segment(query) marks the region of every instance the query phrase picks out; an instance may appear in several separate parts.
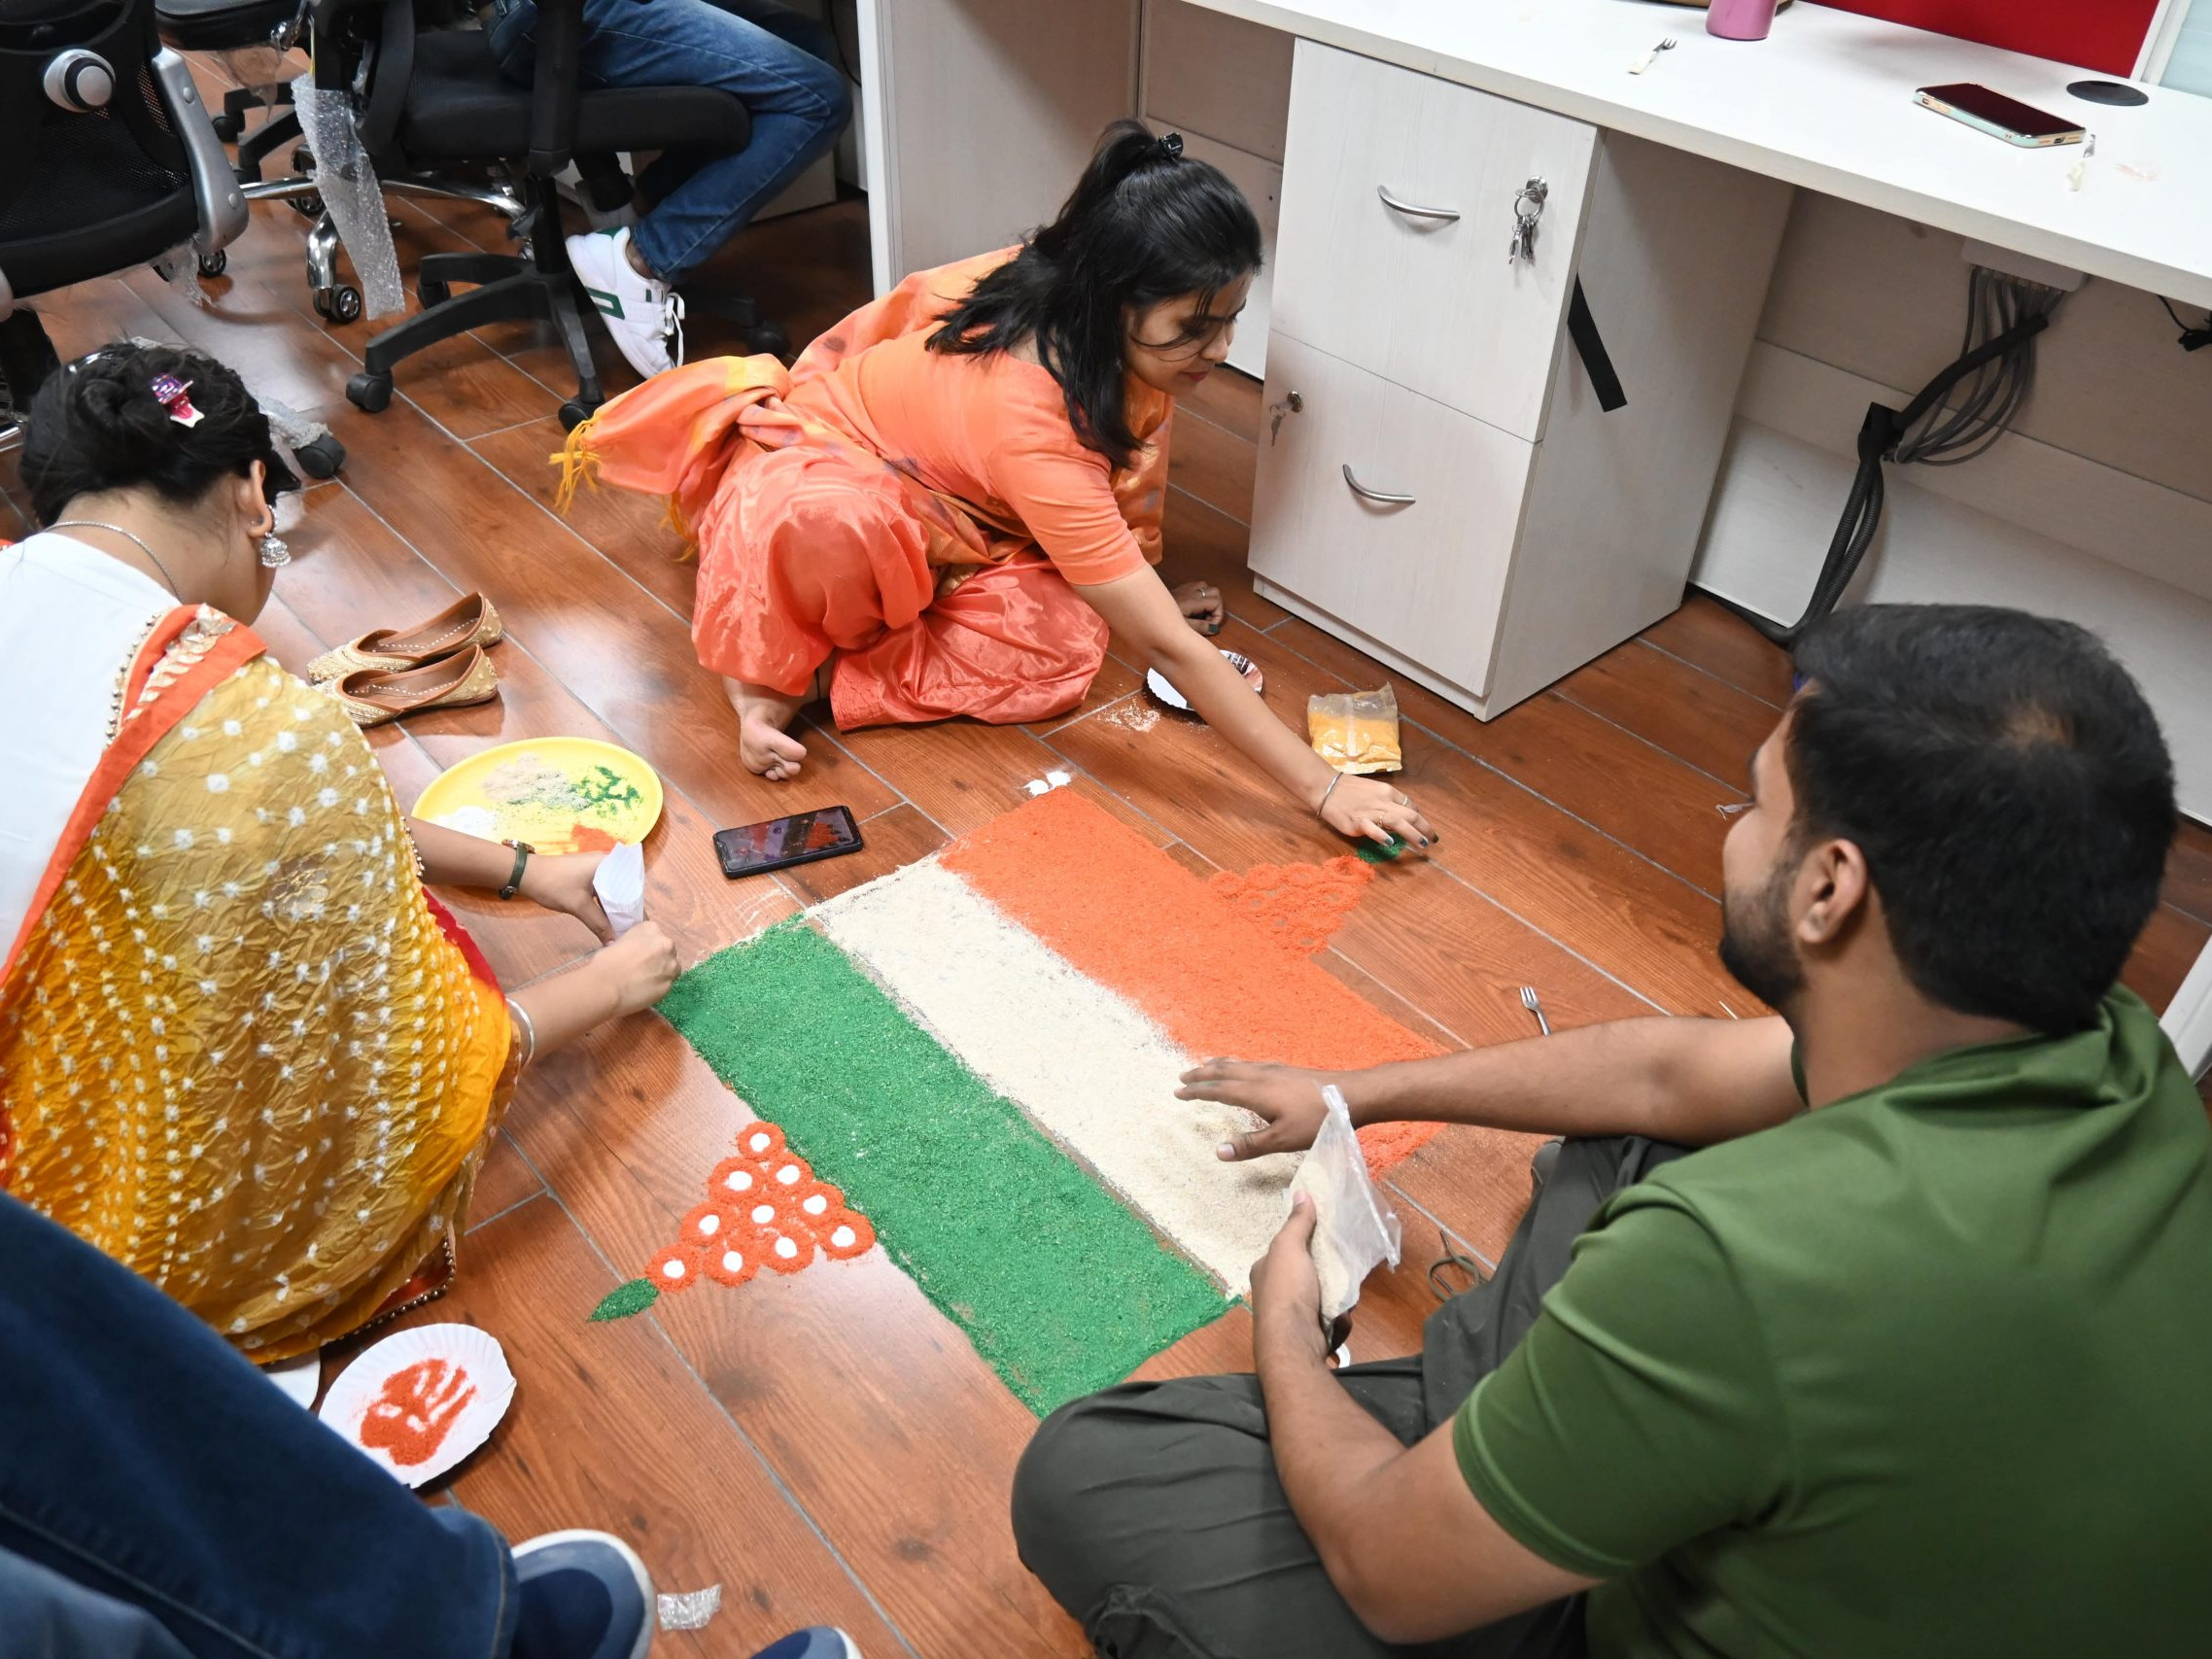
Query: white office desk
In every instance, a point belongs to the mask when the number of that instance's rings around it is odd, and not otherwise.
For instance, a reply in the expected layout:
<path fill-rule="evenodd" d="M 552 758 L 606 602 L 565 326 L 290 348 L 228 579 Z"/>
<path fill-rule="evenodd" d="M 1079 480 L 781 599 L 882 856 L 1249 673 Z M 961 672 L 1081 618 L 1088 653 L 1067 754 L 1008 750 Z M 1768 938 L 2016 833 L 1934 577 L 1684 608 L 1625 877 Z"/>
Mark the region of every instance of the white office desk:
<path fill-rule="evenodd" d="M 2005 247 L 2182 301 L 2212 307 L 2212 100 L 2153 87 L 2148 104 L 2131 110 L 2087 105 L 2063 89 L 2089 72 L 1803 3 L 1779 16 L 1767 42 L 1735 44 L 1707 36 L 1700 12 L 1633 0 L 1190 0 L 1191 4 L 1643 141 Z M 859 0 L 873 256 L 879 289 L 907 272 L 1003 244 L 1053 216 L 1107 121 L 1141 109 L 1141 0 Z M 2077 190 L 2070 180 L 2083 149 L 2018 150 L 1914 105 L 1918 86 L 1977 81 L 2044 109 L 2076 115 L 2097 137 Z M 2212 950 L 2208 950 L 2166 1019 L 2187 1058 L 2200 1068 L 2212 1047 Z M 1628 66 L 1666 34 L 1680 44 L 1639 77 Z M 1419 669 L 1373 635 L 1356 640 L 1409 673 Z"/>
<path fill-rule="evenodd" d="M 1707 36 L 1699 12 L 1631 0 L 1195 0 L 1192 4 L 1515 99 L 2195 304 L 2212 306 L 2212 100 L 2159 87 L 2135 110 L 2084 105 L 2063 88 L 2090 72 L 1803 3 L 1779 16 L 1768 41 L 1737 44 Z M 872 226 L 880 284 L 914 266 L 958 256 L 1049 216 L 1105 119 L 1136 110 L 1137 0 L 861 0 Z M 2068 187 L 2080 150 L 2020 151 L 1915 106 L 1915 87 L 1975 80 L 2056 113 L 2078 114 L 2097 138 L 2081 190 Z M 1681 43 L 1641 77 L 1626 67 L 1663 34 Z"/>
<path fill-rule="evenodd" d="M 1480 88 L 2162 294 L 2212 306 L 2212 100 L 2151 86 L 2151 102 L 2131 110 L 2093 106 L 2068 96 L 2064 86 L 2092 73 L 1806 3 L 1779 15 L 1768 41 L 1739 44 L 1706 35 L 1700 12 L 1619 0 L 1193 0 L 1190 3 Z M 2080 149 L 2018 150 L 1914 105 L 1918 86 L 1978 81 L 2052 113 L 2078 117 L 2097 137 L 2080 190 L 2068 185 Z M 1625 70 L 1663 34 L 1679 43 L 1642 77 Z"/>

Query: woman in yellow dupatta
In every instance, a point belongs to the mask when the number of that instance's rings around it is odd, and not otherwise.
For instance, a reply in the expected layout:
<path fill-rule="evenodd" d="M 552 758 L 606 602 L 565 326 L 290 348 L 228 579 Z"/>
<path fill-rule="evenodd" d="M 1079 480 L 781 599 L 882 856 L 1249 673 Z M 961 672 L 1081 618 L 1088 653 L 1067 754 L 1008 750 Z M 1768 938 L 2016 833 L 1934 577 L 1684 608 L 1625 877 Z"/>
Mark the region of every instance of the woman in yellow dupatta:
<path fill-rule="evenodd" d="M 21 470 L 45 532 L 0 553 L 0 686 L 16 718 L 0 732 L 0 774 L 12 781 L 0 854 L 0 1185 L 131 1266 L 264 1363 L 311 1350 L 443 1288 L 477 1170 L 523 1063 L 595 1023 L 656 1001 L 676 967 L 667 937 L 648 921 L 569 972 L 504 998 L 480 955 L 418 876 L 465 884 L 509 886 L 518 852 L 404 819 L 363 739 L 337 704 L 270 662 L 250 628 L 285 557 L 271 504 L 294 482 L 250 394 L 222 363 L 177 348 L 123 346 L 101 352 L 50 378 L 31 410 Z M 594 855 L 529 862 L 520 890 L 608 933 L 590 892 Z"/>

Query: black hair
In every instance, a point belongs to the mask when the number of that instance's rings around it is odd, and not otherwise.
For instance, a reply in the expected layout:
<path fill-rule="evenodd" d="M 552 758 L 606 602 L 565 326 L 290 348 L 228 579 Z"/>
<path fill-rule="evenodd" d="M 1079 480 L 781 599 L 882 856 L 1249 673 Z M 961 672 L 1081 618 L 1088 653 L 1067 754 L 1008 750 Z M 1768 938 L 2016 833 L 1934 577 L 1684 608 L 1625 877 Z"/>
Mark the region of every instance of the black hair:
<path fill-rule="evenodd" d="M 2173 766 L 2157 721 L 2138 686 L 2096 638 L 2078 625 L 1995 606 L 1878 604 L 1837 613 L 1797 644 L 1794 663 L 1808 683 L 1792 709 L 1785 758 L 1796 800 L 1797 845 L 1831 835 L 1854 842 L 1864 854 L 1903 972 L 1922 994 L 1945 1007 L 2055 1034 L 2088 1027 L 2157 904 L 2176 816 Z"/>
<path fill-rule="evenodd" d="M 1257 216 L 1237 187 L 1212 164 L 1184 156 L 1179 135 L 1157 138 L 1135 120 L 1108 126 L 1084 175 L 1053 223 L 1032 232 L 1018 256 L 984 278 L 926 343 L 930 350 L 958 355 L 996 353 L 1033 336 L 1039 361 L 1062 388 L 1070 424 L 1081 441 L 1120 468 L 1140 445 L 1128 424 L 1124 403 L 1125 312 L 1186 294 L 1199 294 L 1210 312 L 1214 295 L 1262 265 L 1262 237 Z M 1205 337 L 1203 325 L 1187 337 L 1192 341 Z"/>
<path fill-rule="evenodd" d="M 20 471 L 40 525 L 52 524 L 78 496 L 143 487 L 179 505 L 195 505 L 225 476 L 245 476 L 257 459 L 267 468 L 263 492 L 272 504 L 279 493 L 299 488 L 297 479 L 276 447 L 268 419 L 237 374 L 212 356 L 180 346 L 129 342 L 105 347 L 47 376 L 25 417 Z M 189 402 L 203 418 L 189 427 L 178 422 L 156 397 L 154 383 L 164 375 L 189 384 Z"/>

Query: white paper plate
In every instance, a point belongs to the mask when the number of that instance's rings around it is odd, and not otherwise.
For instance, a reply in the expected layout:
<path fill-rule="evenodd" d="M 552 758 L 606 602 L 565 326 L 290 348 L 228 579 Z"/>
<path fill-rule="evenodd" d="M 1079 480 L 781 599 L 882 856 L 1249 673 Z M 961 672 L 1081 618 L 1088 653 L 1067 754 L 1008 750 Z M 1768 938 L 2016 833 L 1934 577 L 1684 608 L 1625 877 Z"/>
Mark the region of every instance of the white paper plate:
<path fill-rule="evenodd" d="M 1155 700 L 1173 710 L 1198 718 L 1189 703 L 1175 687 L 1156 670 L 1149 670 L 1145 681 L 1146 690 Z M 1257 695 L 1263 691 L 1263 674 L 1251 660 L 1239 653 L 1222 647 L 1221 654 L 1246 680 Z"/>
<path fill-rule="evenodd" d="M 405 1330 L 372 1346 L 353 1362 L 330 1386 L 319 1416 L 407 1486 L 418 1487 L 448 1471 L 484 1443 L 508 1409 L 515 1382 L 498 1340 L 473 1326 L 438 1323 Z"/>
<path fill-rule="evenodd" d="M 282 1392 L 304 1409 L 313 1411 L 321 1378 L 321 1355 L 318 1351 L 262 1368 L 262 1374 Z"/>

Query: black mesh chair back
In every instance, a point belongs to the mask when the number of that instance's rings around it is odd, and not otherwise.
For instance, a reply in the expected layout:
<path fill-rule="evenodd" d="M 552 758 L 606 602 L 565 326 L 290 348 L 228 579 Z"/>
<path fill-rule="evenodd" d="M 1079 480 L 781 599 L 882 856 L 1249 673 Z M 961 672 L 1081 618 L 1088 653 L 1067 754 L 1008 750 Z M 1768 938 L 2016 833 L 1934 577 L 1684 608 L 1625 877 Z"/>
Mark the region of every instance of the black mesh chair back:
<path fill-rule="evenodd" d="M 137 265 L 193 237 L 200 224 L 190 156 L 165 108 L 154 76 L 153 59 L 159 47 L 151 0 L 82 0 L 66 8 L 57 0 L 0 0 L 0 269 L 17 298 Z"/>
<path fill-rule="evenodd" d="M 245 227 L 247 209 L 184 61 L 158 42 L 152 0 L 0 0 L 0 372 L 7 405 L 22 407 L 52 358 L 34 314 L 17 308 L 17 301 L 152 261 L 189 243 L 201 258 L 212 257 Z M 12 431 L 5 409 L 0 407 L 0 439 Z"/>

